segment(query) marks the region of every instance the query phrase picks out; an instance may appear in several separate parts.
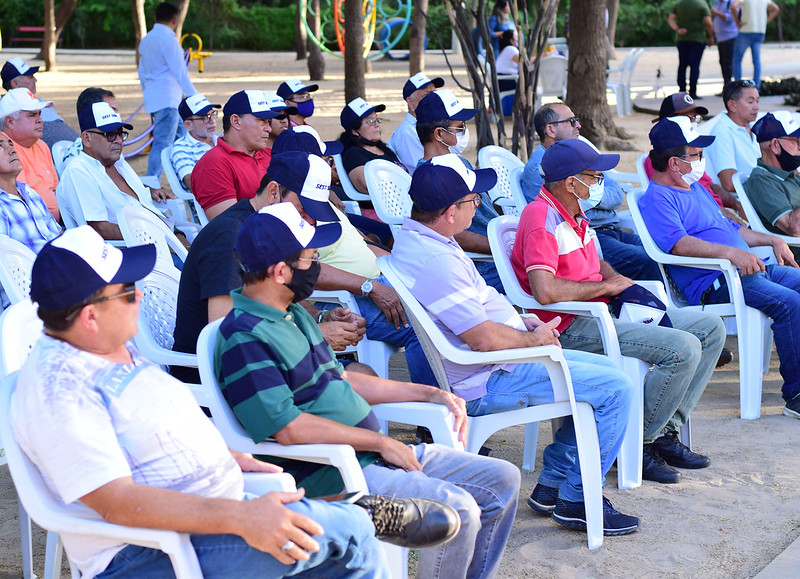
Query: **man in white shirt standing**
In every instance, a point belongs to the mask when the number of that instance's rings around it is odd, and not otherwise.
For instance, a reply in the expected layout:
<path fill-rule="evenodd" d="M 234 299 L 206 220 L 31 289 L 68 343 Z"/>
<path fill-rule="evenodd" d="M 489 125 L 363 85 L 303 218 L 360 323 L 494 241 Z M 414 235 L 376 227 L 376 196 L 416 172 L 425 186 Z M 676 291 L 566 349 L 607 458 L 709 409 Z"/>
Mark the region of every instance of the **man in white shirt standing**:
<path fill-rule="evenodd" d="M 138 75 L 142 88 L 145 112 L 150 113 L 153 123 L 153 142 L 148 162 L 148 168 L 145 183 L 152 188 L 159 188 L 162 170 L 161 161 L 161 153 L 163 149 L 173 143 L 177 137 L 186 134 L 183 126 L 179 121 L 178 105 L 184 95 L 191 96 L 197 92 L 189 77 L 183 54 L 175 36 L 179 10 L 176 5 L 170 2 L 161 2 L 156 9 L 154 26 L 138 45 L 139 58 Z"/>
<path fill-rule="evenodd" d="M 389 147 L 394 151 L 409 173 L 413 174 L 419 161 L 424 155 L 424 150 L 416 131 L 417 120 L 415 112 L 417 106 L 422 99 L 437 88 L 441 88 L 444 84 L 444 80 L 438 77 L 433 79 L 428 78 L 424 73 L 418 73 L 408 79 L 403 88 L 403 97 L 409 108 L 405 118 L 393 133 L 388 143 Z"/>
<path fill-rule="evenodd" d="M 181 101 L 178 110 L 184 127 L 188 133 L 174 142 L 170 156 L 171 163 L 178 177 L 187 191 L 191 191 L 190 180 L 192 170 L 199 159 L 216 144 L 217 140 L 216 130 L 217 110 L 221 108 L 221 104 L 213 104 L 204 96 L 198 93 Z"/>

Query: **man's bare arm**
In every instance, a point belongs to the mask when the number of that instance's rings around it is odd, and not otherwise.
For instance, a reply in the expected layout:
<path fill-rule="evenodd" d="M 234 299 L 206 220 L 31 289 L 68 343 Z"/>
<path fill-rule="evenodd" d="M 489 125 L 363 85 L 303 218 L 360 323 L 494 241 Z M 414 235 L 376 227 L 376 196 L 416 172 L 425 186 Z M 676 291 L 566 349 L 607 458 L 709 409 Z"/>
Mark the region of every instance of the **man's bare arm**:
<path fill-rule="evenodd" d="M 800 207 L 799 207 L 786 214 L 779 217 L 775 223 L 777 227 L 788 235 L 797 237 L 800 236 Z"/>
<path fill-rule="evenodd" d="M 687 235 L 679 239 L 670 252 L 681 256 L 704 257 L 728 259 L 735 267 L 739 268 L 742 275 L 748 275 L 765 270 L 765 265 L 761 259 L 754 254 L 729 246 L 712 243 L 692 236 Z"/>
<path fill-rule="evenodd" d="M 183 183 L 187 190 L 191 191 L 191 183 L 190 185 L 191 179 L 191 174 L 192 173 L 188 174 L 182 179 L 182 183 Z"/>
<path fill-rule="evenodd" d="M 230 295 L 211 296 L 207 301 L 208 323 L 210 323 L 216 320 L 224 317 L 229 313 L 232 308 L 232 299 Z"/>
<path fill-rule="evenodd" d="M 718 175 L 720 182 L 721 187 L 728 192 L 733 192 L 735 189 L 733 183 L 733 178 L 737 171 L 734 169 L 726 169 L 719 172 Z"/>
<path fill-rule="evenodd" d="M 212 206 L 205 210 L 206 215 L 209 220 L 211 220 L 222 212 L 236 203 L 236 199 L 227 199 Z"/>
<path fill-rule="evenodd" d="M 540 270 L 533 270 L 527 273 L 532 294 L 541 304 L 548 304 L 563 301 L 585 301 L 601 297 L 608 297 L 617 295 L 631 285 L 633 281 L 610 270 L 604 277 L 603 281 L 591 282 L 578 282 L 555 277 L 551 272 Z M 601 274 L 605 273 L 601 264 Z"/>
<path fill-rule="evenodd" d="M 374 280 L 372 292 L 368 295 L 381 310 L 390 322 L 397 328 L 409 326 L 401 302 L 394 289 Z M 361 295 L 361 286 L 367 278 L 362 276 L 350 273 L 323 263 L 321 267 L 321 272 L 315 288 L 322 290 L 346 290 L 356 295 Z"/>
<path fill-rule="evenodd" d="M 121 231 L 118 225 L 105 221 L 86 222 L 106 240 L 122 240 L 123 238 Z"/>
<path fill-rule="evenodd" d="M 454 238 L 461 248 L 465 251 L 491 255 L 491 250 L 488 239 L 487 237 L 471 231 L 464 231 L 453 236 Z"/>
<path fill-rule="evenodd" d="M 472 350 L 479 351 L 493 351 L 507 349 L 531 347 L 546 345 L 560 345 L 553 330 L 562 320 L 558 316 L 549 322 L 536 327 L 533 331 L 520 331 L 505 325 L 488 320 L 462 333 L 458 336 L 469 345 Z"/>

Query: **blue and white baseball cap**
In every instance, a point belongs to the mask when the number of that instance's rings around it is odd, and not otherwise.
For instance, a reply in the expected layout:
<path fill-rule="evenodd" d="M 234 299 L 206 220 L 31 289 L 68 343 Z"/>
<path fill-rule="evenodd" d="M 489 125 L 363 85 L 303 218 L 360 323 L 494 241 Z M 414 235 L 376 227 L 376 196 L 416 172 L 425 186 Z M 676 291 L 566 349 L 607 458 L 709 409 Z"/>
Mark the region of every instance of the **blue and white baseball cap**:
<path fill-rule="evenodd" d="M 414 75 L 408 79 L 403 88 L 403 98 L 406 99 L 414 92 L 432 83 L 435 88 L 441 88 L 444 84 L 443 78 L 439 77 L 432 79 L 428 78 L 424 73 L 421 72 Z"/>
<path fill-rule="evenodd" d="M 91 226 L 86 225 L 66 230 L 63 234 L 48 242 L 38 254 L 32 268 L 30 294 L 31 300 L 38 303 L 40 308 L 46 311 L 59 311 L 79 303 L 107 285 L 134 282 L 143 278 L 151 272 L 156 262 L 156 246 L 151 244 L 122 248 L 111 246 Z"/>
<path fill-rule="evenodd" d="M 415 112 L 418 123 L 442 121 L 446 119 L 466 121 L 472 119 L 477 113 L 477 109 L 472 109 L 464 108 L 451 90 L 447 89 L 443 89 L 432 92 L 424 97 L 418 104 Z"/>
<path fill-rule="evenodd" d="M 267 99 L 267 102 L 270 109 L 280 114 L 290 115 L 294 115 L 298 113 L 296 107 L 291 107 L 286 105 L 284 100 L 274 91 L 265 91 L 264 93 Z"/>
<path fill-rule="evenodd" d="M 559 181 L 587 170 L 605 171 L 614 168 L 620 161 L 620 154 L 601 154 L 589 141 L 576 138 L 559 141 L 547 148 L 541 162 L 540 172 L 545 182 L 549 183 Z"/>
<path fill-rule="evenodd" d="M 114 111 L 108 103 L 101 101 L 92 104 L 84 108 L 78 115 L 81 132 L 95 128 L 105 132 L 110 132 L 122 128 L 129 130 L 133 129 L 132 125 L 124 123 L 118 113 Z"/>
<path fill-rule="evenodd" d="M 649 134 L 649 137 L 653 148 L 657 150 L 662 150 L 685 145 L 702 148 L 708 146 L 715 140 L 715 136 L 709 136 L 701 135 L 688 117 L 684 116 L 676 116 L 662 119 L 654 125 Z"/>
<path fill-rule="evenodd" d="M 190 117 L 195 116 L 203 116 L 207 114 L 213 109 L 217 109 L 221 108 L 221 104 L 213 104 L 203 95 L 198 93 L 182 100 L 178 107 L 178 110 L 182 120 L 185 120 Z"/>
<path fill-rule="evenodd" d="M 317 131 L 309 125 L 301 125 L 285 129 L 275 140 L 272 150 L 273 155 L 289 151 L 299 151 L 313 154 L 319 156 L 328 156 L 341 154 L 343 150 L 343 144 L 339 141 L 323 141 Z"/>
<path fill-rule="evenodd" d="M 800 125 L 792 117 L 791 113 L 787 111 L 775 111 L 764 115 L 753 125 L 752 130 L 756 135 L 758 142 L 763 142 L 778 138 L 789 136 L 792 137 L 800 137 Z"/>
<path fill-rule="evenodd" d="M 415 205 L 424 211 L 434 211 L 448 207 L 460 199 L 471 193 L 478 193 L 490 190 L 497 182 L 497 174 L 493 168 L 469 170 L 459 156 L 450 152 L 444 155 L 436 156 L 417 167 L 413 175 L 409 193 Z"/>
<path fill-rule="evenodd" d="M 263 91 L 255 89 L 249 89 L 238 92 L 231 96 L 223 108 L 223 112 L 224 116 L 250 114 L 263 119 L 271 119 L 281 114 L 270 109 L 266 95 Z"/>
<path fill-rule="evenodd" d="M 313 92 L 317 91 L 319 87 L 317 84 L 305 85 L 297 78 L 292 78 L 280 84 L 277 90 L 277 94 L 284 99 L 291 99 L 292 96 L 299 93 L 308 92 Z"/>
<path fill-rule="evenodd" d="M 331 223 L 313 226 L 302 217 L 292 203 L 284 202 L 263 207 L 258 213 L 251 215 L 243 222 L 236 239 L 235 249 L 242 268 L 250 273 L 260 271 L 296 254 L 303 249 L 325 247 L 334 243 L 340 237 L 342 229 L 340 223 Z"/>
<path fill-rule="evenodd" d="M 359 97 L 349 102 L 343 109 L 340 115 L 340 122 L 345 131 L 350 131 L 358 120 L 363 118 L 375 112 L 382 112 L 387 108 L 382 104 L 371 106 L 362 98 Z"/>
<path fill-rule="evenodd" d="M 335 222 L 339 220 L 329 201 L 331 177 L 331 168 L 320 156 L 298 151 L 292 151 L 272 155 L 266 174 L 281 185 L 298 194 L 303 207 L 310 216 L 318 221 Z"/>
<path fill-rule="evenodd" d="M 10 81 L 20 76 L 33 76 L 39 69 L 39 67 L 30 67 L 21 57 L 13 57 L 6 62 L 0 71 L 0 79 L 2 79 L 2 85 L 6 90 L 10 90 Z"/>

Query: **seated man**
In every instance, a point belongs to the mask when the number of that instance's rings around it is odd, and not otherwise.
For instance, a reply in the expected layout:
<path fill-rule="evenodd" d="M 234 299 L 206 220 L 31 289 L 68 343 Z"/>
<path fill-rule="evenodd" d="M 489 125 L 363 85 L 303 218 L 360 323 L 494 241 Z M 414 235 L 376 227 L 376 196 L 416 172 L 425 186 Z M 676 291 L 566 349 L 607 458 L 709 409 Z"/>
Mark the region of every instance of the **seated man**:
<path fill-rule="evenodd" d="M 206 97 L 200 94 L 196 94 L 182 100 L 178 107 L 178 111 L 188 134 L 176 140 L 172 145 L 170 160 L 174 170 L 184 187 L 186 191 L 191 191 L 190 179 L 192 171 L 199 159 L 217 143 L 216 126 L 217 110 L 222 105 L 210 103 Z"/>
<path fill-rule="evenodd" d="M 397 239 L 391 260 L 398 273 L 409 280 L 409 290 L 430 313 L 451 343 L 458 347 L 483 351 L 557 344 L 556 320 L 544 325 L 537 317 L 521 318 L 508 301 L 485 283 L 472 262 L 454 241 L 454 234 L 466 228 L 481 200 L 477 193 L 487 191 L 497 182 L 493 169 L 468 170 L 455 155 L 443 155 L 419 166 L 414 174 L 410 192 L 414 202 L 411 218 L 407 218 Z M 452 390 L 466 400 L 467 414 L 476 416 L 554 401 L 547 370 L 540 364 L 519 364 L 462 366 L 443 361 Z M 615 459 L 623 439 L 632 395 L 632 383 L 606 358 L 580 352 L 567 352 L 576 399 L 591 403 L 595 409 L 600 450 L 601 470 L 604 476 Z M 570 528 L 585 529 L 586 522 L 580 468 L 576 460 L 575 432 L 570 417 L 555 434 L 554 443 L 545 450 L 543 470 L 527 504 L 540 514 L 551 514 L 555 521 Z M 639 527 L 639 519 L 619 513 L 604 499 L 604 535 L 628 534 Z"/>
<path fill-rule="evenodd" d="M 418 576 L 433 579 L 440 577 L 492 577 L 496 573 L 515 515 L 520 476 L 517 468 L 506 462 L 432 444 L 410 447 L 381 433 L 370 404 L 393 401 L 427 401 L 445 405 L 456 416 L 455 427 L 462 440 L 466 433 L 466 414 L 463 400 L 438 388 L 344 372 L 323 340 L 313 320 L 303 308 L 294 303 L 309 295 L 320 270 L 314 248 L 331 244 L 342 231 L 339 223 L 310 227 L 290 203 L 279 203 L 247 218 L 237 236 L 236 249 L 242 268 L 243 288 L 232 292 L 233 308 L 220 327 L 215 350 L 215 364 L 226 398 L 254 441 L 274 437 L 280 444 L 349 443 L 357 452 L 369 490 L 397 497 L 417 496 L 439 500 L 455 508 L 461 521 L 461 531 L 445 546 L 420 551 Z M 333 467 L 294 464 L 284 464 L 310 496 L 339 490 L 343 482 Z"/>
<path fill-rule="evenodd" d="M 296 109 L 295 113 L 289 112 L 290 127 L 309 124 L 305 120 L 314 114 L 315 105 L 311 93 L 317 91 L 319 87 L 317 84 L 305 85 L 297 78 L 292 78 L 280 84 L 276 92 L 278 96 L 284 100 L 286 106 Z"/>
<path fill-rule="evenodd" d="M 0 101 L 0 130 L 4 131 L 14 142 L 22 169 L 19 180 L 26 183 L 44 199 L 49 211 L 57 221 L 62 221 L 55 193 L 59 181 L 49 148 L 41 139 L 43 127 L 40 111 L 52 101 L 40 101 L 27 88 L 15 88 L 8 92 Z"/>
<path fill-rule="evenodd" d="M 290 124 L 289 115 L 297 114 L 297 109 L 286 105 L 284 100 L 278 96 L 275 91 L 265 91 L 269 107 L 278 114 L 273 118 L 267 120 L 270 128 L 267 149 L 272 150 L 278 136 L 288 129 Z"/>
<path fill-rule="evenodd" d="M 5 63 L 0 71 L 3 88 L 8 91 L 20 87 L 25 88 L 35 95 L 37 82 L 35 75 L 40 67 L 30 67 L 21 57 L 15 57 L 10 59 Z M 79 135 L 55 112 L 55 108 L 52 104 L 41 109 L 41 116 L 43 123 L 42 141 L 50 148 L 55 143 L 62 140 L 75 140 Z"/>
<path fill-rule="evenodd" d="M 594 194 L 582 203 L 583 209 L 591 227 L 595 231 L 603 253 L 604 260 L 608 262 L 614 270 L 627 277 L 638 280 L 661 280 L 661 275 L 657 265 L 647 254 L 638 236 L 617 227 L 619 220 L 616 211 L 624 200 L 624 192 L 617 182 L 604 175 L 602 186 L 596 185 L 593 190 Z M 521 180 L 522 189 L 527 201 L 531 202 L 536 198 L 544 182 L 540 169 L 542 157 L 547 149 L 555 143 L 568 139 L 574 139 L 580 136 L 580 121 L 568 106 L 562 103 L 550 103 L 542 106 L 534 115 L 534 125 L 541 142 L 525 166 Z"/>
<path fill-rule="evenodd" d="M 270 161 L 271 149 L 267 149 L 267 139 L 270 129 L 267 120 L 280 115 L 269 107 L 265 94 L 259 90 L 246 90 L 235 93 L 223 107 L 223 136 L 212 149 L 199 160 L 191 174 L 191 189 L 210 220 L 239 200 L 253 198 Z"/>
<path fill-rule="evenodd" d="M 423 156 L 418 160 L 419 164 L 438 156 L 449 154 L 451 150 L 460 149 L 462 153 L 469 139 L 469 130 L 466 123 L 475 116 L 477 110 L 464 108 L 451 91 L 445 89 L 432 92 L 421 100 L 417 107 L 416 128 L 418 139 L 423 144 Z M 474 218 L 466 230 L 457 233 L 453 236 L 463 250 L 491 256 L 491 250 L 487 236 L 487 228 L 489 221 L 499 216 L 486 192 L 480 192 L 481 204 L 476 210 Z M 475 266 L 486 282 L 500 293 L 504 293 L 503 286 L 493 260 L 477 261 Z M 471 163 L 459 153 L 459 158 L 469 170 L 475 169 Z"/>
<path fill-rule="evenodd" d="M 31 295 L 46 330 L 23 365 L 12 405 L 12 429 L 22 449 L 42 474 L 54 499 L 67 505 L 79 501 L 113 524 L 190 533 L 204 577 L 213 577 L 389 577 L 382 550 L 375 539 L 375 528 L 360 506 L 305 500 L 302 491 L 291 493 L 272 492 L 256 499 L 245 495 L 242 472 L 277 472 L 282 469 L 229 450 L 220 435 L 200 409 L 188 388 L 142 357 L 130 341 L 136 333 L 141 292 L 133 284 L 151 271 L 157 255 L 152 244 L 120 250 L 107 244 L 90 228 L 82 225 L 45 245 L 33 266 Z M 106 576 L 157 577 L 173 575 L 168 554 L 154 549 L 127 544 L 109 537 L 61 533 L 65 549 L 84 577 Z M 446 539 L 451 526 L 442 524 L 442 517 L 457 519 L 452 509 L 416 499 L 404 501 L 367 497 L 359 501 L 392 542 L 405 545 L 428 544 Z M 438 514 L 439 525 L 420 520 L 419 512 Z M 400 511 L 400 523 L 392 527 L 386 523 Z"/>
<path fill-rule="evenodd" d="M 239 201 L 205 226 L 194 240 L 182 269 L 178 296 L 173 351 L 195 353 L 197 340 L 202 329 L 210 322 L 225 316 L 232 308 L 230 292 L 241 287 L 240 269 L 234 257 L 234 242 L 244 220 L 264 207 L 281 201 L 281 191 L 324 191 L 329 184 L 330 172 L 324 162 L 309 161 L 308 156 L 300 153 L 280 153 L 275 155 L 255 197 Z M 319 324 L 326 341 L 334 350 L 342 350 L 359 342 L 365 332 L 365 320 L 346 309 L 338 308 L 328 311 L 319 310 L 308 304 L 309 309 Z M 176 366 L 171 368 L 171 374 L 185 382 L 197 383 L 200 378 L 196 369 Z M 324 221 L 337 220 L 324 206 L 321 211 L 311 203 L 308 210 L 316 217 Z"/>
<path fill-rule="evenodd" d="M 800 313 L 800 272 L 789 248 L 780 238 L 739 227 L 716 211 L 709 210 L 714 202 L 705 190 L 697 184 L 688 185 L 683 178 L 691 169 L 684 160 L 702 159 L 705 148 L 715 137 L 701 137 L 684 116 L 661 120 L 649 133 L 653 149 L 650 153 L 655 173 L 645 194 L 640 201 L 642 216 L 655 241 L 662 250 L 678 255 L 708 257 L 728 259 L 739 270 L 745 303 L 749 306 L 760 310 L 772 318 L 774 338 L 780 362 L 780 372 L 784 381 L 782 392 L 786 405 L 783 411 L 785 415 L 800 418 Z M 671 277 L 690 305 L 720 303 L 730 301 L 726 280 L 719 271 L 668 265 Z M 776 260 L 766 262 L 749 250 L 755 246 L 772 246 Z"/>
<path fill-rule="evenodd" d="M 616 272 L 607 262 L 599 260 L 581 203 L 592 195 L 591 188 L 603 182 L 603 171 L 613 168 L 619 161 L 619 155 L 601 155 L 590 145 L 578 139 L 567 139 L 549 146 L 541 161 L 545 184 L 534 202 L 528 205 L 521 215 L 511 261 L 518 282 L 542 304 L 564 301 L 609 301 L 634 284 L 632 280 Z M 713 371 L 725 341 L 725 328 L 719 316 L 671 309 L 667 311 L 673 327 L 614 320 L 622 355 L 637 358 L 655 367 L 646 379 L 644 390 L 644 447 L 643 478 L 662 483 L 677 483 L 682 476 L 676 468 L 705 468 L 711 463 L 707 457 L 693 452 L 679 441 L 677 433 L 686 422 L 702 394 Z M 563 347 L 603 353 L 602 337 L 596 321 L 588 316 L 564 315 L 557 327 Z M 535 311 L 542 320 L 549 321 L 559 316 L 552 311 Z M 675 117 L 689 124 L 687 117 Z"/>
<path fill-rule="evenodd" d="M 402 95 L 407 105 L 408 111 L 404 119 L 391 135 L 388 145 L 395 153 L 408 172 L 413 175 L 419 161 L 424 155 L 423 145 L 420 141 L 416 128 L 417 123 L 416 112 L 417 106 L 422 99 L 437 88 L 441 88 L 444 84 L 444 80 L 439 77 L 432 79 L 428 78 L 424 73 L 420 72 L 408 79 L 403 88 Z"/>

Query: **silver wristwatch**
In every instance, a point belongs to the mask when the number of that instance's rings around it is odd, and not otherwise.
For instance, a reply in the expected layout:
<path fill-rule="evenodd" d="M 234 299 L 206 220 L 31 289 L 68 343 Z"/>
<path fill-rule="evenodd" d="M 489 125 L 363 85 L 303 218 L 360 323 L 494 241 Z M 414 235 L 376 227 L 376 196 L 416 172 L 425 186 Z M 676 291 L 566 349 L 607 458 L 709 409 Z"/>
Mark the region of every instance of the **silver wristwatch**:
<path fill-rule="evenodd" d="M 365 297 L 371 293 L 373 289 L 373 280 L 368 278 L 362 283 L 360 287 L 361 291 L 361 295 Z"/>

